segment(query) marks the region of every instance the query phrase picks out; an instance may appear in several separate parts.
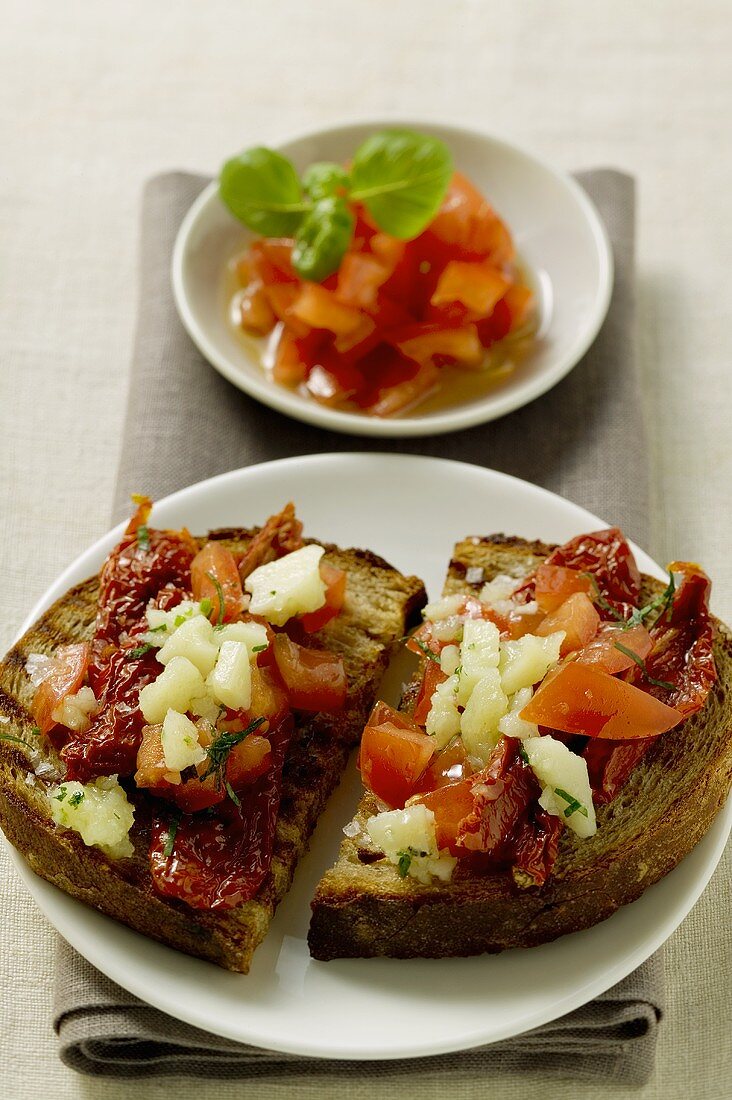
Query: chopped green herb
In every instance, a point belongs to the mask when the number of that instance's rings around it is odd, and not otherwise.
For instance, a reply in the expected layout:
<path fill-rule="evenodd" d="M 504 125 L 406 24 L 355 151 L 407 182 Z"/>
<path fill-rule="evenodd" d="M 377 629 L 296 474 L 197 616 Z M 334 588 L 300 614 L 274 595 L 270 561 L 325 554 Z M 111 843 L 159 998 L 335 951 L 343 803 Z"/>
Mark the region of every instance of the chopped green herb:
<path fill-rule="evenodd" d="M 145 643 L 127 652 L 127 659 L 136 659 L 142 657 L 155 647 L 150 643 Z"/>
<path fill-rule="evenodd" d="M 66 785 L 62 785 L 59 789 L 59 793 L 53 797 L 60 802 L 64 800 L 67 793 L 67 789 Z"/>
<path fill-rule="evenodd" d="M 593 589 L 595 603 L 613 617 L 617 621 L 625 623 L 624 616 L 620 613 L 605 599 L 600 590 L 596 577 L 590 571 L 586 571 L 581 574 L 589 579 Z"/>
<path fill-rule="evenodd" d="M 519 755 L 521 759 L 525 764 L 530 765 L 530 760 L 524 748 L 523 743 L 519 747 Z"/>
<path fill-rule="evenodd" d="M 35 746 L 33 746 L 23 739 L 19 737 L 10 734 L 0 733 L 0 741 L 5 741 L 24 745 L 25 747 L 33 750 Z"/>
<path fill-rule="evenodd" d="M 266 720 L 262 716 L 251 722 L 244 730 L 236 732 L 221 732 L 205 750 L 210 763 L 202 778 L 205 779 L 212 774 L 216 775 L 217 783 L 220 787 L 225 783 L 224 770 L 231 750 L 253 732 Z"/>
<path fill-rule="evenodd" d="M 147 525 L 142 525 L 138 526 L 136 534 L 138 545 L 144 550 L 148 550 L 150 547 L 149 531 Z"/>
<path fill-rule="evenodd" d="M 645 606 L 633 611 L 626 624 L 628 628 L 642 624 L 653 611 L 660 610 L 654 622 L 658 621 L 664 613 L 670 610 L 673 604 L 676 587 L 673 573 L 669 573 L 669 583 L 663 592 L 654 598 Z"/>
<path fill-rule="evenodd" d="M 639 655 L 629 648 L 618 642 L 614 642 L 614 647 L 622 653 L 632 659 L 639 668 L 648 682 L 669 691 L 676 691 L 676 686 L 669 682 L 654 678 L 648 672 L 645 661 Z"/>
<path fill-rule="evenodd" d="M 257 653 L 262 652 L 268 648 L 268 642 L 260 645 L 254 646 L 251 651 L 253 653 Z"/>
<path fill-rule="evenodd" d="M 73 794 L 69 799 L 68 804 L 73 807 L 77 807 L 84 799 L 85 795 L 83 791 L 78 791 Z"/>
<path fill-rule="evenodd" d="M 270 596 L 276 596 L 277 592 L 276 590 L 271 590 L 270 592 Z"/>
<path fill-rule="evenodd" d="M 154 633 L 167 632 L 168 628 L 166 623 L 163 623 L 155 627 L 151 627 L 148 631 Z"/>
<path fill-rule="evenodd" d="M 190 617 L 189 613 L 175 615 L 177 616 L 174 621 L 174 628 L 176 629 L 182 625 Z"/>
<path fill-rule="evenodd" d="M 567 801 L 568 805 L 564 813 L 565 818 L 572 816 L 575 812 L 579 812 L 583 817 L 588 817 L 588 808 L 573 796 L 560 788 L 555 788 L 554 793 L 561 798 Z"/>
<path fill-rule="evenodd" d="M 163 849 L 163 854 L 167 859 L 172 855 L 175 839 L 180 821 L 181 815 L 175 812 L 171 817 L 166 833 L 166 837 Z"/>
<path fill-rule="evenodd" d="M 405 878 L 407 876 L 412 860 L 412 856 L 409 851 L 402 851 L 398 853 L 398 863 L 397 867 L 398 873 L 401 878 Z"/>
<path fill-rule="evenodd" d="M 40 736 L 41 732 L 39 725 L 35 725 L 31 727 L 31 731 L 30 731 L 33 736 Z"/>
<path fill-rule="evenodd" d="M 241 807 L 241 802 L 238 796 L 228 781 L 225 781 L 225 788 L 229 796 L 232 801 L 237 807 Z"/>
<path fill-rule="evenodd" d="M 199 606 L 202 615 L 207 618 L 210 616 L 212 608 L 212 604 L 211 600 L 207 597 L 206 597 L 200 601 Z"/>
<path fill-rule="evenodd" d="M 411 640 L 427 658 L 438 664 L 440 663 L 440 659 L 438 655 L 433 652 L 425 642 L 412 636 Z"/>
<path fill-rule="evenodd" d="M 218 602 L 219 603 L 217 619 L 218 625 L 223 624 L 225 609 L 225 602 L 223 590 L 220 581 L 211 573 L 206 573 L 207 578 L 212 582 L 216 590 Z"/>

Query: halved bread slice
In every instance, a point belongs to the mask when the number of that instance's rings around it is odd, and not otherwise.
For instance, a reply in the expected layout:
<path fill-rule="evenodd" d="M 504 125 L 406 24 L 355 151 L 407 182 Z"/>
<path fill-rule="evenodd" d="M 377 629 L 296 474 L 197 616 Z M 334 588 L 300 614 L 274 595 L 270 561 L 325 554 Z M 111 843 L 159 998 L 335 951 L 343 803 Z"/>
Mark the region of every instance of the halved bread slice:
<path fill-rule="evenodd" d="M 393 648 L 425 603 L 424 584 L 416 577 L 406 577 L 369 551 L 326 546 L 326 560 L 348 573 L 345 608 L 315 638 L 343 659 L 349 683 L 346 708 L 338 714 L 296 715 L 296 731 L 285 767 L 271 870 L 255 899 L 228 911 L 198 911 L 155 892 L 147 865 L 152 798 L 135 790 L 128 791 L 136 806 L 135 822 L 130 836 L 136 852 L 131 859 L 112 861 L 97 848 L 85 846 L 77 832 L 56 827 L 50 815 L 46 790 L 53 784 L 58 757 L 45 745 L 35 755 L 13 741 L 0 740 L 0 827 L 37 873 L 65 891 L 148 936 L 232 970 L 247 972 L 255 949 L 265 935 L 277 904 L 288 890 L 295 868 L 327 799 L 338 782 L 353 745 L 357 743 Z M 60 645 L 89 638 L 94 625 L 98 587 L 97 577 L 75 587 L 49 609 L 0 663 L 0 715 L 9 720 L 0 725 L 0 734 L 35 742 L 30 707 L 34 690 L 24 668 L 29 652 L 51 653 Z M 257 530 L 225 529 L 210 534 L 236 552 L 245 549 Z"/>
<path fill-rule="evenodd" d="M 672 869 L 706 833 L 729 791 L 732 768 L 732 635 L 717 621 L 714 649 L 719 678 L 702 710 L 658 740 L 632 774 L 616 800 L 597 809 L 598 833 L 584 840 L 564 830 L 554 871 L 543 888 L 517 889 L 509 872 L 476 873 L 458 864 L 451 882 L 422 885 L 413 878 L 400 878 L 396 867 L 375 848 L 364 828 L 368 818 L 379 810 L 375 799 L 368 791 L 363 797 L 334 867 L 322 878 L 313 902 L 309 942 L 311 954 L 322 961 L 342 957 L 429 957 L 462 956 L 539 944 L 602 921 Z M 554 548 L 548 545 L 497 535 L 464 540 L 456 546 L 443 593 L 479 592 L 483 579 L 472 586 L 465 577 L 469 567 L 481 569 L 485 581 L 501 573 L 520 578 L 530 574 Z M 650 597 L 664 587 L 652 578 L 643 577 L 643 595 Z M 408 710 L 413 691 L 407 690 L 403 706 Z"/>

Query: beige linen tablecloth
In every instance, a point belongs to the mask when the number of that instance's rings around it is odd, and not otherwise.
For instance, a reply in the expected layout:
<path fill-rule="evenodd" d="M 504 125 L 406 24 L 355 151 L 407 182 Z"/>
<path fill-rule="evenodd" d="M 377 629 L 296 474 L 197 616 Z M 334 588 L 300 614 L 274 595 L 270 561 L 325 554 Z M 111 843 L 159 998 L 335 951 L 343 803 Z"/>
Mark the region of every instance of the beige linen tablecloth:
<path fill-rule="evenodd" d="M 207 5 L 131 0 L 116 7 L 86 2 L 12 1 L 3 9 L 0 61 L 7 92 L 0 100 L 0 241 L 0 324 L 4 351 L 0 382 L 0 558 L 3 579 L 2 643 L 8 643 L 30 606 L 63 567 L 104 530 L 118 456 L 134 321 L 138 200 L 144 178 L 175 163 L 209 173 L 236 147 L 355 115 L 425 116 L 482 127 L 529 146 L 563 167 L 612 162 L 640 180 L 639 241 L 639 319 L 641 356 L 654 480 L 652 541 L 660 557 L 698 557 L 715 577 L 714 610 L 732 620 L 732 519 L 728 506 L 732 459 L 727 398 L 732 304 L 727 288 L 732 236 L 731 150 L 725 138 L 732 104 L 731 27 L 727 0 L 659 3 L 510 0 L 322 0 L 315 6 L 292 0 L 210 1 Z M 640 1091 L 583 1085 L 586 1100 L 615 1097 L 723 1099 L 729 1095 L 732 948 L 728 920 L 731 862 L 728 855 L 701 901 L 667 945 L 668 1006 L 654 1080 Z M 128 1084 L 82 1081 L 59 1064 L 49 1024 L 52 936 L 1 852 L 0 1075 L 5 1095 L 22 1100 L 42 1097 L 124 1100 Z M 161 1097 L 274 1100 L 292 1094 L 293 1083 L 148 1083 L 134 1085 L 137 1099 Z M 472 1100 L 492 1090 L 505 1100 L 565 1098 L 567 1085 L 540 1080 L 481 1080 L 461 1071 L 450 1082 L 455 1100 Z M 318 1080 L 297 1085 L 300 1098 L 342 1096 L 342 1089 Z M 419 1082 L 422 1100 L 443 1096 L 444 1081 Z M 410 1084 L 381 1082 L 383 1095 L 410 1095 Z M 353 1083 L 348 1100 L 371 1097 L 373 1085 Z"/>

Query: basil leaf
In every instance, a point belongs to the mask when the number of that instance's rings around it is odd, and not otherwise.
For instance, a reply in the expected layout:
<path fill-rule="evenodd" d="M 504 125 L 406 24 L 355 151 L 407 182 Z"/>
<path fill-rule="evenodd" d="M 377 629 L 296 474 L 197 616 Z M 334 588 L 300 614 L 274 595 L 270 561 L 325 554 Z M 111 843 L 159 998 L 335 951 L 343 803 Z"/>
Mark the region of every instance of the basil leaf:
<path fill-rule="evenodd" d="M 224 164 L 219 177 L 219 192 L 222 200 L 232 213 L 250 229 L 265 236 L 292 236 L 309 204 L 304 203 L 299 179 L 291 162 L 280 154 L 264 147 L 255 147 L 244 151 Z"/>
<path fill-rule="evenodd" d="M 337 197 L 339 193 L 347 194 L 350 188 L 350 179 L 348 173 L 339 165 L 329 162 L 315 162 L 305 171 L 302 182 L 305 193 L 315 202 L 323 198 L 332 197 Z"/>
<path fill-rule="evenodd" d="M 409 239 L 419 235 L 435 215 L 442 202 L 453 172 L 452 157 L 446 145 L 437 139 L 408 130 L 384 130 L 367 139 L 355 153 L 351 174 L 353 201 L 362 201 L 381 230 L 401 239 Z"/>
<path fill-rule="evenodd" d="M 354 218 L 344 198 L 329 197 L 321 199 L 315 203 L 311 212 L 306 215 L 296 233 L 292 257 L 293 267 L 302 278 L 319 283 L 337 270 L 350 242 L 354 224 Z"/>

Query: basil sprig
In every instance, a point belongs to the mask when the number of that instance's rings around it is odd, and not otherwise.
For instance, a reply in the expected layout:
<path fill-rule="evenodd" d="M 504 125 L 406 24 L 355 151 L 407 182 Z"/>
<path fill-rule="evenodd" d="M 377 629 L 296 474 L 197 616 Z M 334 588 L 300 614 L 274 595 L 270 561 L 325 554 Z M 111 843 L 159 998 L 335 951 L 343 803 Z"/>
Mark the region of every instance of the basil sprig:
<path fill-rule="evenodd" d="M 310 166 L 300 180 L 292 163 L 281 154 L 262 146 L 246 150 L 225 163 L 220 173 L 219 192 L 223 202 L 240 222 L 261 235 L 294 237 L 293 265 L 300 277 L 320 282 L 337 270 L 350 242 L 355 220 L 348 203 L 363 203 L 378 228 L 404 241 L 418 236 L 437 213 L 446 192 L 453 170 L 452 155 L 441 140 L 408 130 L 390 129 L 373 134 L 356 150 L 349 172 L 335 163 L 318 162 Z"/>

